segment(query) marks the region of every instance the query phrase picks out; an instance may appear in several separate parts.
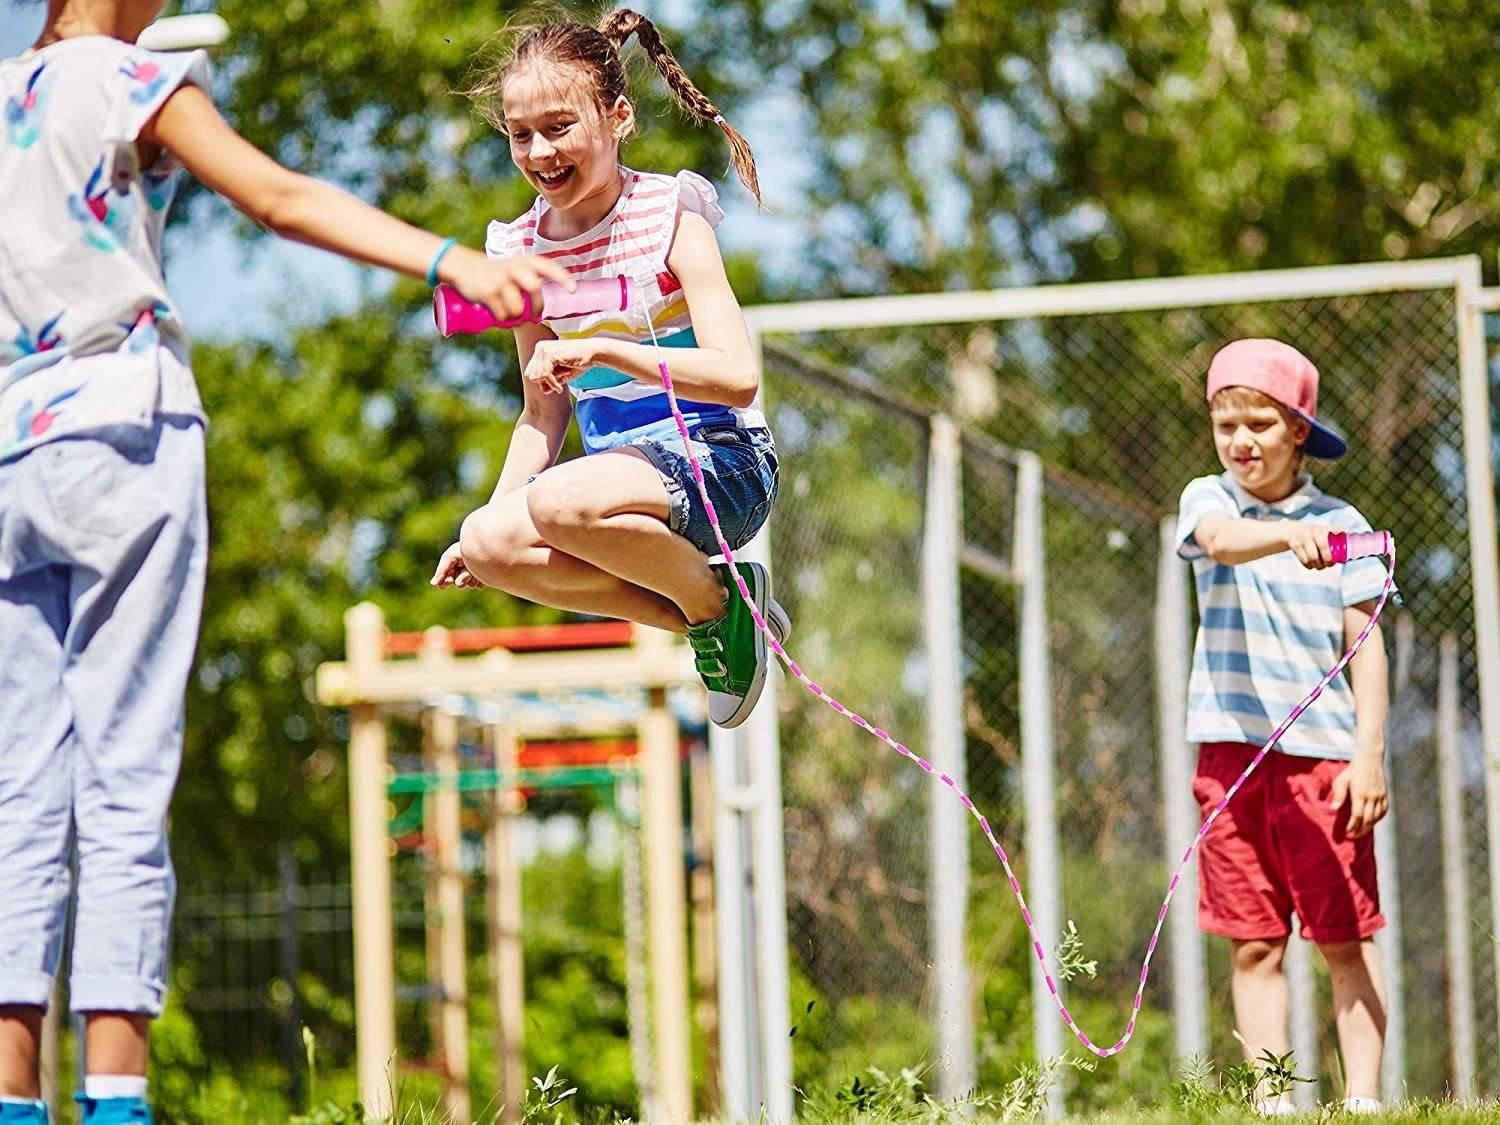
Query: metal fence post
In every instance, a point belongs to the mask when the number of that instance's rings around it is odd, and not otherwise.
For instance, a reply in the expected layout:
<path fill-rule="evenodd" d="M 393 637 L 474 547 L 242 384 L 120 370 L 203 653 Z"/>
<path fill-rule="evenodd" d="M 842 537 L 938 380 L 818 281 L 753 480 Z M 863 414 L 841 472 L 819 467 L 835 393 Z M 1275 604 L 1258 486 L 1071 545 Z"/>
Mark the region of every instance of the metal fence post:
<path fill-rule="evenodd" d="M 1497 527 L 1487 360 L 1485 352 L 1481 265 L 1477 255 L 1459 260 L 1460 272 L 1456 292 L 1467 515 L 1474 604 L 1474 627 L 1478 664 L 1481 727 L 1486 766 L 1487 827 L 1489 854 L 1491 930 L 1500 933 L 1500 563 L 1497 559 Z M 1496 967 L 1497 1013 L 1500 1013 L 1500 941 L 1492 944 Z"/>
<path fill-rule="evenodd" d="M 1380 1078 L 1382 1099 L 1391 1106 L 1402 1101 L 1406 1087 L 1406 1014 L 1403 965 L 1403 916 L 1394 801 L 1375 833 L 1379 897 L 1387 925 L 1373 937 L 1386 981 L 1387 1003 L 1386 1031 Z M 1396 654 L 1393 698 L 1400 701 L 1410 684 L 1413 638 L 1410 616 L 1402 614 L 1396 625 Z M 1389 791 L 1396 791 L 1398 782 L 1394 774 L 1395 758 L 1388 736 L 1385 766 Z"/>
<path fill-rule="evenodd" d="M 1441 636 L 1437 723 L 1437 752 L 1439 784 L 1440 830 L 1448 994 L 1448 1017 L 1452 1047 L 1453 1097 L 1462 1102 L 1473 1098 L 1476 1066 L 1474 992 L 1470 939 L 1471 923 L 1464 818 L 1458 644 L 1452 632 Z"/>
<path fill-rule="evenodd" d="M 937 771 L 949 775 L 961 790 L 967 786 L 959 585 L 960 577 L 961 508 L 960 497 L 961 451 L 959 430 L 951 418 L 940 414 L 930 420 L 922 556 L 923 623 L 927 673 L 927 755 Z M 969 820 L 957 812 L 953 796 L 941 785 L 931 784 L 929 790 L 929 916 L 937 1043 L 937 1091 L 948 1100 L 967 1094 L 975 1086 L 975 1035 L 966 953 L 969 858 Z"/>
<path fill-rule="evenodd" d="M 1191 657 L 1187 579 L 1189 566 L 1177 557 L 1177 524 L 1175 516 L 1164 518 L 1159 527 L 1154 633 L 1160 783 L 1164 810 L 1165 858 L 1169 872 L 1175 869 L 1199 828 L 1199 812 L 1190 787 L 1194 769 L 1192 750 L 1186 738 L 1187 689 Z M 1206 1054 L 1208 1047 L 1206 974 L 1204 940 L 1197 926 L 1197 872 L 1191 869 L 1178 887 L 1169 921 L 1175 1050 L 1180 1059 Z"/>
<path fill-rule="evenodd" d="M 722 1114 L 729 1123 L 754 1119 L 763 1100 L 756 1046 L 758 1039 L 758 1009 L 753 988 L 753 959 L 755 955 L 752 856 L 747 829 L 744 754 L 740 732 L 710 727 L 709 746 L 714 777 L 715 918 L 720 969 L 718 987 Z"/>
<path fill-rule="evenodd" d="M 743 727 L 753 795 L 750 817 L 754 878 L 754 924 L 759 1035 L 758 1053 L 762 1074 L 762 1104 L 772 1123 L 790 1123 L 793 1118 L 793 1083 L 790 1038 L 790 997 L 785 880 L 785 839 L 778 713 L 778 676 L 769 674 L 761 700 Z M 764 531 L 738 557 L 770 563 L 768 542 Z"/>
<path fill-rule="evenodd" d="M 1022 451 L 1018 459 L 1014 570 L 1020 584 L 1020 676 L 1022 771 L 1027 872 L 1024 881 L 1030 912 L 1043 942 L 1056 941 L 1061 937 L 1060 859 L 1056 819 L 1050 641 L 1045 588 L 1045 531 L 1043 501 L 1043 466 L 1037 454 Z M 1041 963 L 1031 958 L 1031 985 L 1036 1056 L 1040 1062 L 1063 1055 L 1062 1029 Z M 1064 1114 L 1064 1099 L 1060 1085 L 1049 1089 L 1047 1116 L 1055 1120 Z"/>

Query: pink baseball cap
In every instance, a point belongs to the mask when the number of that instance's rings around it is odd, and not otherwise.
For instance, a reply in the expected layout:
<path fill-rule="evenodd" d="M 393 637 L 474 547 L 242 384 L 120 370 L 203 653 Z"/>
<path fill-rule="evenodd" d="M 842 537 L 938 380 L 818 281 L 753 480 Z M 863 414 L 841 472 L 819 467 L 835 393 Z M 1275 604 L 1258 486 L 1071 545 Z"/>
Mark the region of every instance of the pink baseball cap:
<path fill-rule="evenodd" d="M 1257 390 L 1290 409 L 1309 423 L 1310 430 L 1304 449 L 1309 455 L 1323 459 L 1337 459 L 1349 450 L 1346 441 L 1331 428 L 1316 419 L 1319 375 L 1315 366 L 1296 349 L 1280 341 L 1269 339 L 1241 339 L 1224 346 L 1213 358 L 1208 373 L 1206 394 L 1210 402 L 1218 391 L 1230 386 L 1242 386 Z"/>

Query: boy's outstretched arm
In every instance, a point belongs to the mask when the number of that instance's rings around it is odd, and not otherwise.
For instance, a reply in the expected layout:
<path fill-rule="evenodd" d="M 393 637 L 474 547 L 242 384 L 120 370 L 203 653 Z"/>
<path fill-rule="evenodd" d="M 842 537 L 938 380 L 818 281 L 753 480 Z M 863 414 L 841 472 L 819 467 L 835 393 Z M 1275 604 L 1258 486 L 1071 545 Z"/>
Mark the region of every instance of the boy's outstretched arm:
<path fill-rule="evenodd" d="M 1323 569 L 1333 565 L 1327 536 L 1338 529 L 1331 526 L 1290 520 L 1258 520 L 1213 513 L 1201 517 L 1193 536 L 1199 547 L 1216 562 L 1225 565 L 1236 565 L 1291 550 L 1306 569 Z"/>
<path fill-rule="evenodd" d="M 443 242 L 438 236 L 403 222 L 329 184 L 289 170 L 245 140 L 224 119 L 205 92 L 187 84 L 174 93 L 142 131 L 143 159 L 153 156 L 153 149 L 164 149 L 175 155 L 194 176 L 258 223 L 281 236 L 415 277 L 424 277 Z M 441 259 L 439 277 L 502 317 L 524 313 L 523 289 L 537 301 L 544 277 L 572 286 L 564 269 L 545 259 L 534 257 L 495 261 L 468 247 L 455 246 Z"/>
<path fill-rule="evenodd" d="M 1384 765 L 1384 730 L 1388 712 L 1388 660 L 1381 631 L 1378 624 L 1348 665 L 1355 703 L 1355 753 L 1350 765 L 1334 779 L 1331 801 L 1334 808 L 1349 804 L 1348 834 L 1353 838 L 1365 835 L 1387 813 L 1389 802 Z M 1366 601 L 1344 609 L 1345 646 L 1350 646 L 1369 621 L 1376 602 Z"/>

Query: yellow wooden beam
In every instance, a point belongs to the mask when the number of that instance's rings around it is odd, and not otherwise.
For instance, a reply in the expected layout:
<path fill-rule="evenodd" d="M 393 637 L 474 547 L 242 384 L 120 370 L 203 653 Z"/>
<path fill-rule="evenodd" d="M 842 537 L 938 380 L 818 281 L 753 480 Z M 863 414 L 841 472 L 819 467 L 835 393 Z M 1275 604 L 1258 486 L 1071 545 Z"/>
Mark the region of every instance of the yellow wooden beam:
<path fill-rule="evenodd" d="M 699 684 L 690 649 L 685 645 L 671 644 L 661 647 L 635 646 L 631 648 L 516 654 L 496 651 L 469 658 L 454 658 L 450 665 L 440 668 L 417 661 L 382 661 L 378 666 L 356 669 L 347 662 L 324 663 L 317 668 L 315 689 L 320 705 L 347 707 L 362 703 L 385 704 L 422 701 L 446 694 L 468 695 L 478 697 L 554 691 L 646 689 Z"/>

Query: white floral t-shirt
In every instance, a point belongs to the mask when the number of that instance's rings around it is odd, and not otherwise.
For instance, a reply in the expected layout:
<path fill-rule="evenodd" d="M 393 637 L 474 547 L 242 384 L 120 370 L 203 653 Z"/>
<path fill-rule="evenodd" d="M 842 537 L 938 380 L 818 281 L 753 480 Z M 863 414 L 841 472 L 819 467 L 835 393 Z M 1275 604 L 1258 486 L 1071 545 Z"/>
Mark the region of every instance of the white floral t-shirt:
<path fill-rule="evenodd" d="M 167 293 L 160 256 L 163 230 L 181 165 L 165 154 L 149 167 L 141 168 L 135 145 L 141 131 L 172 94 L 186 82 L 208 89 L 211 81 L 205 54 L 158 54 L 103 36 L 76 37 L 0 62 L 0 190 L 4 197 L 0 236 L 0 460 L 9 459 L 52 439 L 112 425 L 149 423 L 159 413 L 203 415 L 188 361 L 188 340 Z"/>

